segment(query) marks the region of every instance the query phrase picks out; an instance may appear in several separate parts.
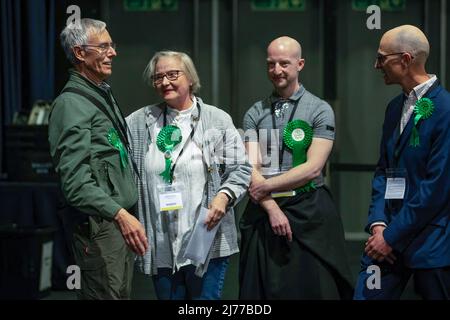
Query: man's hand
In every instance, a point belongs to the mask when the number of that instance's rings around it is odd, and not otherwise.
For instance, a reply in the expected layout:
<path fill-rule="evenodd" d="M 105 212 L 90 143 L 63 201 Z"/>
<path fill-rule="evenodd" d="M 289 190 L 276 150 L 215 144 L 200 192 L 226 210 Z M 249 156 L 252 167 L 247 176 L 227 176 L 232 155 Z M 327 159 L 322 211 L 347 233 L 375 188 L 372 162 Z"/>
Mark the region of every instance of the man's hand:
<path fill-rule="evenodd" d="M 145 231 L 141 223 L 132 215 L 123 208 L 119 210 L 114 219 L 118 224 L 120 228 L 122 234 L 125 240 L 127 245 L 137 254 L 143 256 L 148 248 L 148 241 L 146 236 Z"/>
<path fill-rule="evenodd" d="M 292 242 L 292 233 L 289 222 L 286 216 L 283 212 L 279 207 L 278 205 L 272 205 L 270 208 L 266 209 L 272 229 L 275 234 L 279 236 L 286 236 L 289 242 Z"/>
<path fill-rule="evenodd" d="M 258 203 L 263 199 L 268 196 L 271 192 L 269 184 L 266 179 L 262 179 L 260 180 L 251 182 L 249 190 L 249 194 L 251 198 L 251 200 L 257 203 Z"/>
<path fill-rule="evenodd" d="M 373 235 L 370 237 L 366 243 L 365 251 L 368 256 L 375 260 L 379 262 L 383 262 L 385 260 L 392 264 L 395 262 L 396 258 L 392 253 L 392 249 L 385 241 L 383 236 L 383 232 L 386 227 L 380 225 L 372 228 Z"/>
<path fill-rule="evenodd" d="M 207 216 L 205 222 L 206 227 L 207 225 L 207 230 L 209 231 L 215 227 L 226 213 L 226 208 L 228 204 L 229 200 L 226 194 L 222 192 L 219 192 L 214 198 L 208 207 L 208 211 Z"/>

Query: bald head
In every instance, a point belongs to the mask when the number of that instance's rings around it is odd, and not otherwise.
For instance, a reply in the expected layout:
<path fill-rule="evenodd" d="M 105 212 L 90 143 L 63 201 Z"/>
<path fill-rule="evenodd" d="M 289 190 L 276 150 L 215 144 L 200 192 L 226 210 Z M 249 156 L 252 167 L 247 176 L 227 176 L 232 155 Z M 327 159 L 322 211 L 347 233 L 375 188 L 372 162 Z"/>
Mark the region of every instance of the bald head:
<path fill-rule="evenodd" d="M 429 55 L 430 46 L 428 41 L 426 37 L 422 31 L 416 27 L 411 25 L 402 25 L 386 32 L 383 36 L 381 40 L 385 47 L 390 49 L 390 51 L 395 52 L 407 52 L 411 54 L 414 58 L 414 63 L 425 64 Z"/>
<path fill-rule="evenodd" d="M 267 49 L 268 52 L 274 51 L 274 50 L 283 52 L 295 58 L 301 58 L 302 51 L 300 43 L 296 40 L 290 37 L 286 36 L 282 36 L 272 41 L 269 45 Z"/>

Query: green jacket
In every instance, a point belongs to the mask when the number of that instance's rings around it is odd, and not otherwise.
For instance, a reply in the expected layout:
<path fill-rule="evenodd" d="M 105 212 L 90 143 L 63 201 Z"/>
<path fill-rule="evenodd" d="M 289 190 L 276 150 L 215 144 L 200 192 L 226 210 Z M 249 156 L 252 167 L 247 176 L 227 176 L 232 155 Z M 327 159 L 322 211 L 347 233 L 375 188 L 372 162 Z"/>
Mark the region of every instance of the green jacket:
<path fill-rule="evenodd" d="M 105 114 L 88 100 L 80 95 L 70 92 L 64 92 L 57 97 L 53 103 L 51 117 L 49 121 L 49 136 L 50 150 L 56 170 L 59 174 L 63 193 L 68 204 L 86 214 L 100 216 L 111 221 L 120 208 L 128 209 L 134 206 L 137 201 L 137 190 L 132 175 L 130 161 L 126 167 L 121 166 L 119 151 L 108 141 L 108 132 L 114 125 Z M 111 114 L 112 118 L 124 122 L 114 98 L 103 90 L 74 70 L 71 70 L 69 79 L 65 87 L 74 87 L 82 90 L 98 99 Z"/>

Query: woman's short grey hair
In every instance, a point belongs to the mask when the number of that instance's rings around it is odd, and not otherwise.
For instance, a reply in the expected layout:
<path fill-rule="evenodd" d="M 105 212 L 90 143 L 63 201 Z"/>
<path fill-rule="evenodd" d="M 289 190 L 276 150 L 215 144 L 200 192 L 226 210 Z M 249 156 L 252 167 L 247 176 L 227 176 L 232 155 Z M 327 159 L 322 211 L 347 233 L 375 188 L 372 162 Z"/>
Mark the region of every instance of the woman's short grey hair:
<path fill-rule="evenodd" d="M 67 59 L 73 64 L 79 63 L 74 54 L 73 49 L 76 46 L 86 45 L 90 36 L 93 34 L 99 34 L 103 32 L 106 28 L 106 23 L 102 21 L 87 18 L 83 18 L 78 22 L 68 24 L 63 30 L 60 35 L 61 44 L 65 52 Z"/>
<path fill-rule="evenodd" d="M 197 93 L 201 87 L 199 77 L 193 62 L 191 58 L 186 53 L 173 51 L 160 51 L 154 54 L 144 71 L 143 76 L 144 80 L 151 86 L 153 86 L 152 76 L 154 76 L 156 68 L 156 64 L 161 57 L 166 57 L 177 58 L 181 61 L 183 70 L 189 81 L 193 83 L 189 91 L 193 94 Z"/>

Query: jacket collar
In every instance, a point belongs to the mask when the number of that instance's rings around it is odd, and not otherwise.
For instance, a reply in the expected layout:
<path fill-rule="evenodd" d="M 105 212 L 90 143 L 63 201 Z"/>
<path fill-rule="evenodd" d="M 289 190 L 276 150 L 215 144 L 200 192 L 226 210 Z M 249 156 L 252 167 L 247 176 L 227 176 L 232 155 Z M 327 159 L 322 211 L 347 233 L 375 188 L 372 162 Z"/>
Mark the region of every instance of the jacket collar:
<path fill-rule="evenodd" d="M 84 76 L 76 70 L 72 68 L 73 69 L 69 69 L 70 80 L 73 81 L 82 86 L 84 86 L 96 91 L 102 94 L 108 94 L 108 92 L 103 88 L 110 88 L 108 84 L 104 81 L 101 86 L 98 85 L 89 79 Z"/>

